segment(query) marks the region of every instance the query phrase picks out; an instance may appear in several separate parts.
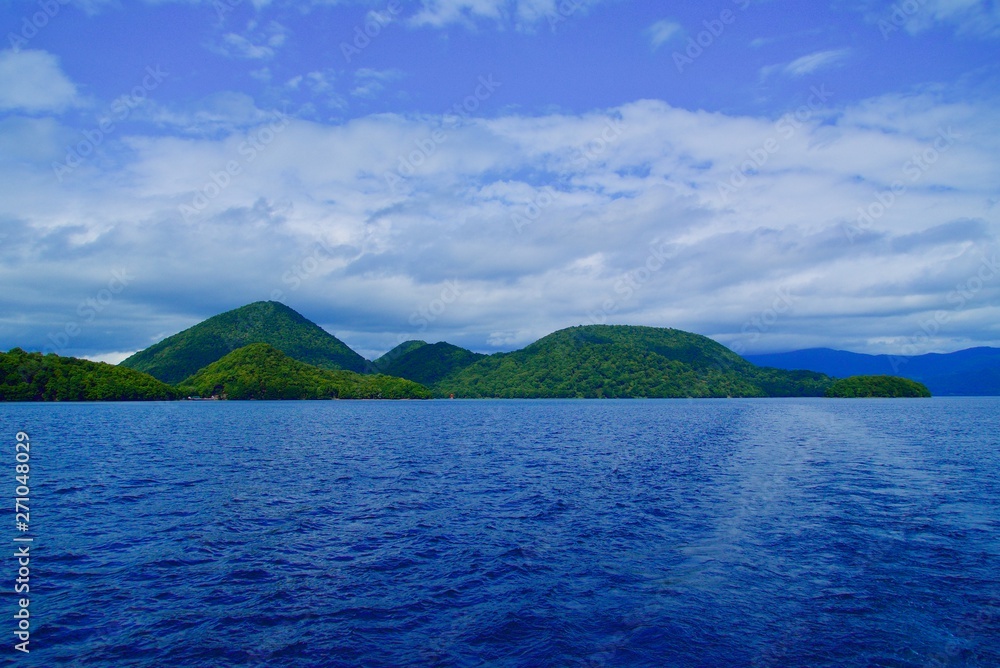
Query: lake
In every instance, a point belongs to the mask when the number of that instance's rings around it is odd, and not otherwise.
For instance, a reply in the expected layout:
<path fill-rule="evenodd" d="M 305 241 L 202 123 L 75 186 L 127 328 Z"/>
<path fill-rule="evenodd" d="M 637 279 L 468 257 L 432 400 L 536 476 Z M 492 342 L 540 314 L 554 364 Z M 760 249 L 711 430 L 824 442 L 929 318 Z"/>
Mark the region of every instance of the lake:
<path fill-rule="evenodd" d="M 31 654 L 14 653 L 17 597 L 4 585 L 3 654 L 26 666 L 874 666 L 887 667 L 1000 666 L 1000 398 L 937 398 L 929 400 L 510 400 L 403 402 L 193 402 L 130 404 L 0 404 L 6 447 L 7 497 L 15 495 L 15 434 L 23 429 L 31 438 Z M 0 560 L 0 579 L 13 584 L 18 560 Z M 18 536 L 10 506 L 7 541 Z"/>

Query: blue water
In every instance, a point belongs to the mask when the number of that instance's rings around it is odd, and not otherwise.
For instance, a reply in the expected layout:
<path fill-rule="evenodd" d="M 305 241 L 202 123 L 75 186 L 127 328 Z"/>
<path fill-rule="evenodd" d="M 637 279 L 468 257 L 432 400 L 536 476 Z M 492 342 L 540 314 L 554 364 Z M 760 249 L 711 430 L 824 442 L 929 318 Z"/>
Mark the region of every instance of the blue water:
<path fill-rule="evenodd" d="M 724 400 L 338 402 L 192 402 L 153 404 L 0 404 L 5 453 L 0 458 L 0 478 L 13 496 L 13 434 L 24 429 L 31 436 L 31 654 L 13 652 L 15 597 L 4 583 L 0 660 L 30 666 L 870 666 L 889 667 L 1000 666 L 1000 398 L 912 400 Z M 0 582 L 13 582 L 17 564 L 0 559 Z M 12 507 L 7 536 L 16 536 Z"/>

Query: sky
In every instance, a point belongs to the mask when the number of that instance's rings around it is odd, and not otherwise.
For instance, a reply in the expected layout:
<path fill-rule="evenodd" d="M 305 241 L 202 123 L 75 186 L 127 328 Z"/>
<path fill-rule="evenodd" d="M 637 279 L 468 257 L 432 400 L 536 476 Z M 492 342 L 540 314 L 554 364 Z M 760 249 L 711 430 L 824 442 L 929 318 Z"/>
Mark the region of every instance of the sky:
<path fill-rule="evenodd" d="M 213 315 L 258 300 L 282 301 L 371 359 L 406 340 L 446 341 L 485 353 L 515 349 L 563 327 L 598 323 L 673 327 L 709 336 L 744 355 L 816 347 L 901 355 L 1000 345 L 1000 2 L 968 0 L 721 0 L 683 3 L 618 0 L 5 0 L 0 9 L 0 351 L 17 347 L 114 362 Z"/>

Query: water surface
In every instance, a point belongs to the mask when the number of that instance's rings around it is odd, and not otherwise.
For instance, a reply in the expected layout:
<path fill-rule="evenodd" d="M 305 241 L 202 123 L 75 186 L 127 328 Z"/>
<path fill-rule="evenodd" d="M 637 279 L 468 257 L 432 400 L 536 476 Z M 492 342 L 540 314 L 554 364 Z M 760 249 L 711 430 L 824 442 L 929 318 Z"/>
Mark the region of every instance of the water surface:
<path fill-rule="evenodd" d="M 1000 399 L 913 400 L 728 400 L 324 402 L 192 402 L 145 404 L 0 404 L 13 477 L 13 435 L 23 428 L 32 441 L 32 652 L 19 666 L 871 666 L 1000 666 Z"/>

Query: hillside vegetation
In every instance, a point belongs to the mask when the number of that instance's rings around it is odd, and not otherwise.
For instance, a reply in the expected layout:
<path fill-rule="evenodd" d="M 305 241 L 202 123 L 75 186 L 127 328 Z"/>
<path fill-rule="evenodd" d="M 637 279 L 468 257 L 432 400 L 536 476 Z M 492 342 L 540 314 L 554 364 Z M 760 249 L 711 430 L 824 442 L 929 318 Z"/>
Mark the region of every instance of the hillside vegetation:
<path fill-rule="evenodd" d="M 409 379 L 428 386 L 435 384 L 487 356 L 444 342 L 432 344 L 412 345 L 403 349 L 403 353 L 391 358 L 393 351 L 379 359 L 385 362 L 376 361 L 375 365 L 383 373 Z"/>
<path fill-rule="evenodd" d="M 825 396 L 832 398 L 904 398 L 932 397 L 930 390 L 922 384 L 905 378 L 882 375 L 880 376 L 855 376 L 835 381 L 826 391 Z"/>
<path fill-rule="evenodd" d="M 371 367 L 381 372 L 396 360 L 410 352 L 420 347 L 428 345 L 427 342 L 420 340 L 410 340 L 399 344 L 389 351 L 376 359 L 371 363 Z"/>
<path fill-rule="evenodd" d="M 430 398 L 430 392 L 424 387 L 409 380 L 381 375 L 363 375 L 348 371 L 322 369 L 293 359 L 269 344 L 259 343 L 249 345 L 232 352 L 186 379 L 178 387 L 184 394 L 203 397 L 216 396 L 227 399 L 387 399 Z"/>
<path fill-rule="evenodd" d="M 432 388 L 438 396 L 475 397 L 574 397 L 597 398 L 821 396 L 831 381 L 827 376 L 809 372 L 794 373 L 756 367 L 723 346 L 703 336 L 673 329 L 612 325 L 592 325 L 564 329 L 549 335 L 521 350 L 489 356 L 458 370 L 434 384 Z"/>
<path fill-rule="evenodd" d="M 266 343 L 299 361 L 322 368 L 365 372 L 368 362 L 338 339 L 290 308 L 278 302 L 257 302 L 212 317 L 127 358 L 120 365 L 145 372 L 167 383 L 175 384 L 235 350 L 254 343 Z"/>
<path fill-rule="evenodd" d="M 168 398 L 179 392 L 155 379 L 177 385 L 182 395 L 217 396 L 233 399 L 424 398 L 428 396 L 470 398 L 620 398 L 824 396 L 830 388 L 830 396 L 909 396 L 913 386 L 867 380 L 838 385 L 823 373 L 759 367 L 707 337 L 675 329 L 619 325 L 576 326 L 555 332 L 518 351 L 484 355 L 444 342 L 407 341 L 370 363 L 331 335 L 287 306 L 274 302 L 258 302 L 213 317 L 128 358 L 118 368 L 65 358 L 63 362 L 36 360 L 39 369 L 26 373 L 23 362 L 5 381 L 5 396 L 20 398 Z"/>
<path fill-rule="evenodd" d="M 176 399 L 181 395 L 176 389 L 146 374 L 133 369 L 52 354 L 28 353 L 17 347 L 6 353 L 0 353 L 0 401 L 120 401 Z"/>

